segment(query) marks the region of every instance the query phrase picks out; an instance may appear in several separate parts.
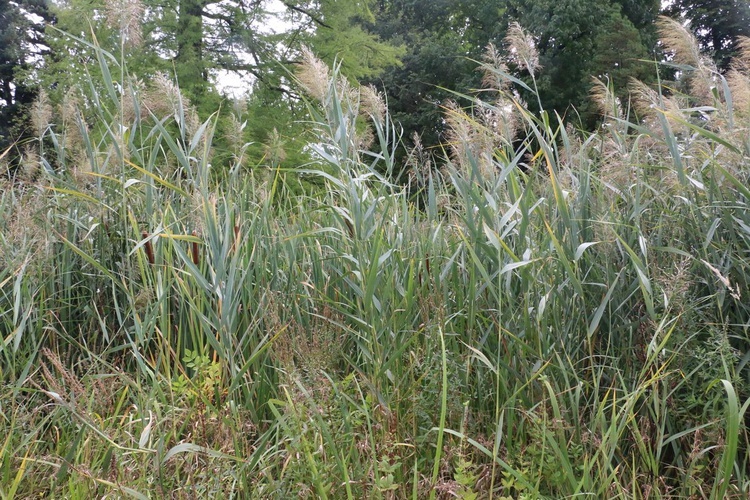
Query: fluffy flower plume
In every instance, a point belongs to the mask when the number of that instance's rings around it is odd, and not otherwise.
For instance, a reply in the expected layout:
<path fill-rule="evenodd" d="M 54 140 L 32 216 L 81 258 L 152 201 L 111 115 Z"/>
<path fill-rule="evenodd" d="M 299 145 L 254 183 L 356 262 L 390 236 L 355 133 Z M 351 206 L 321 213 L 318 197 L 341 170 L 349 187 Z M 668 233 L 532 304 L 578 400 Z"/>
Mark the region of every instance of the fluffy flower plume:
<path fill-rule="evenodd" d="M 119 30 L 123 43 L 130 48 L 139 47 L 142 42 L 142 27 L 144 8 L 140 0 L 107 0 L 105 4 L 105 13 L 107 25 L 112 28 Z"/>
<path fill-rule="evenodd" d="M 376 88 L 370 85 L 360 87 L 360 112 L 371 116 L 373 120 L 381 122 L 384 120 L 387 109 L 381 93 Z"/>
<path fill-rule="evenodd" d="M 44 89 L 40 89 L 38 96 L 31 108 L 31 120 L 34 130 L 40 138 L 46 131 L 51 122 L 53 110 L 49 102 L 48 95 Z"/>
<path fill-rule="evenodd" d="M 533 74 L 540 68 L 538 51 L 533 36 L 525 30 L 516 22 L 512 22 L 509 27 L 505 40 L 511 57 L 521 69 L 524 69 Z"/>
<path fill-rule="evenodd" d="M 661 17 L 658 22 L 660 38 L 667 51 L 671 52 L 676 63 L 691 66 L 694 70 L 689 77 L 689 86 L 692 94 L 708 104 L 712 100 L 713 75 L 718 71 L 712 62 L 701 55 L 699 45 L 694 35 L 684 26 L 678 22 L 667 17 Z"/>
<path fill-rule="evenodd" d="M 303 46 L 301 50 L 302 54 L 302 61 L 296 75 L 299 82 L 307 93 L 312 97 L 323 102 L 327 93 L 330 77 L 330 72 L 328 67 L 323 61 L 316 57 L 308 47 Z"/>
<path fill-rule="evenodd" d="M 509 89 L 509 81 L 501 75 L 507 73 L 508 69 L 506 64 L 498 50 L 494 44 L 489 44 L 486 48 L 483 57 L 484 62 L 481 67 L 484 76 L 482 81 L 484 88 L 491 89 L 499 91 L 503 91 Z"/>
<path fill-rule="evenodd" d="M 732 61 L 732 65 L 735 69 L 744 73 L 750 76 L 750 37 L 740 36 L 737 40 L 737 51 Z"/>
<path fill-rule="evenodd" d="M 732 61 L 731 68 L 727 76 L 727 81 L 732 93 L 735 109 L 735 113 L 746 120 L 750 124 L 750 37 L 739 37 L 737 41 L 737 46 L 738 50 Z"/>

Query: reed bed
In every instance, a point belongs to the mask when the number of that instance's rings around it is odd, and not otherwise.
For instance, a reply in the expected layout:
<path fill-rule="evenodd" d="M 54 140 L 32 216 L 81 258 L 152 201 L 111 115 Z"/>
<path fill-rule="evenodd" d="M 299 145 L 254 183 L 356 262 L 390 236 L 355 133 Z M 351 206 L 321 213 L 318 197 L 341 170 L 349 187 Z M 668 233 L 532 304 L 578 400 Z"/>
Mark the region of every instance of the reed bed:
<path fill-rule="evenodd" d="M 399 132 L 376 92 L 353 85 L 308 54 L 300 86 L 310 90 L 311 164 L 301 168 L 247 166 L 242 143 L 218 140 L 217 114 L 202 123 L 177 88 L 163 81 L 145 86 L 129 77 L 124 62 L 91 44 L 97 63 L 89 86 L 67 112 L 39 107 L 39 137 L 0 195 L 0 495 L 3 499 L 36 497 L 397 498 L 747 498 L 750 494 L 750 452 L 747 429 L 750 247 L 750 110 L 739 94 L 747 89 L 748 69 L 738 65 L 730 80 L 702 66 L 689 76 L 710 79 L 713 91 L 695 96 L 671 81 L 654 90 L 635 82 L 633 108 L 616 100 L 604 82 L 595 83 L 605 123 L 594 135 L 576 131 L 556 115 L 530 113 L 512 88 L 535 89 L 490 62 L 482 63 L 490 81 L 500 82 L 493 99 L 460 97 L 445 109 L 452 142 L 444 162 L 411 161 L 410 186 L 394 185 Z"/>

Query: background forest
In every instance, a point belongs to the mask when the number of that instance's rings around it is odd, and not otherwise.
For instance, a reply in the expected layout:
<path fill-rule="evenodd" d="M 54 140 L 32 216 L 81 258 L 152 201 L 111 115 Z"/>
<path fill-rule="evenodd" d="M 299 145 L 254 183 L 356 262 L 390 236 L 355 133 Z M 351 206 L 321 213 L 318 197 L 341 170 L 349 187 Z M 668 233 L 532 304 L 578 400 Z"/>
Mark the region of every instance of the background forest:
<path fill-rule="evenodd" d="M 273 498 L 748 498 L 750 494 L 750 305 L 750 3 L 743 1 L 436 0 L 370 1 L 96 0 L 0 2 L 0 497 Z"/>

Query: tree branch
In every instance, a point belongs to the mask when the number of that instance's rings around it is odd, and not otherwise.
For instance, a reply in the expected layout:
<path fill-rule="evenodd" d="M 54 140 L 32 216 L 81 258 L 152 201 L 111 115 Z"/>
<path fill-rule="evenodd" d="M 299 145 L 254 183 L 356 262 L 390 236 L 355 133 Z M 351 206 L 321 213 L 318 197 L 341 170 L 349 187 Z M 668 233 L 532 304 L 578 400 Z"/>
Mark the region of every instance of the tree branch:
<path fill-rule="evenodd" d="M 322 19 L 318 17 L 314 14 L 307 10 L 300 7 L 296 6 L 290 2 L 283 2 L 285 6 L 292 10 L 303 14 L 307 16 L 317 24 L 321 26 L 326 28 L 333 29 L 330 25 L 326 24 Z"/>
<path fill-rule="evenodd" d="M 269 89 L 275 91 L 293 98 L 299 98 L 298 94 L 292 90 L 279 85 L 271 84 L 266 77 L 266 76 L 260 69 L 260 68 L 251 64 L 235 63 L 233 64 L 222 64 L 221 68 L 228 71 L 240 72 L 244 71 L 255 77 L 255 78 Z"/>

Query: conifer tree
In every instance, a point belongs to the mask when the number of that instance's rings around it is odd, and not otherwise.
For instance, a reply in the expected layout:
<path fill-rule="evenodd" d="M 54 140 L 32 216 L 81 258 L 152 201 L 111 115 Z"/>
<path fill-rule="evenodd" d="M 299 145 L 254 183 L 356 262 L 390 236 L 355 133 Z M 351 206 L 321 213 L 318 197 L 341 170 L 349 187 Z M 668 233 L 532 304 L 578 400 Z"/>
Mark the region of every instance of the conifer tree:
<path fill-rule="evenodd" d="M 0 0 L 0 154 L 12 143 L 23 135 L 23 115 L 25 108 L 35 99 L 36 89 L 23 78 L 23 73 L 29 71 L 47 51 L 44 39 L 44 23 L 52 19 L 45 2 L 40 0 L 22 0 L 18 1 Z"/>

